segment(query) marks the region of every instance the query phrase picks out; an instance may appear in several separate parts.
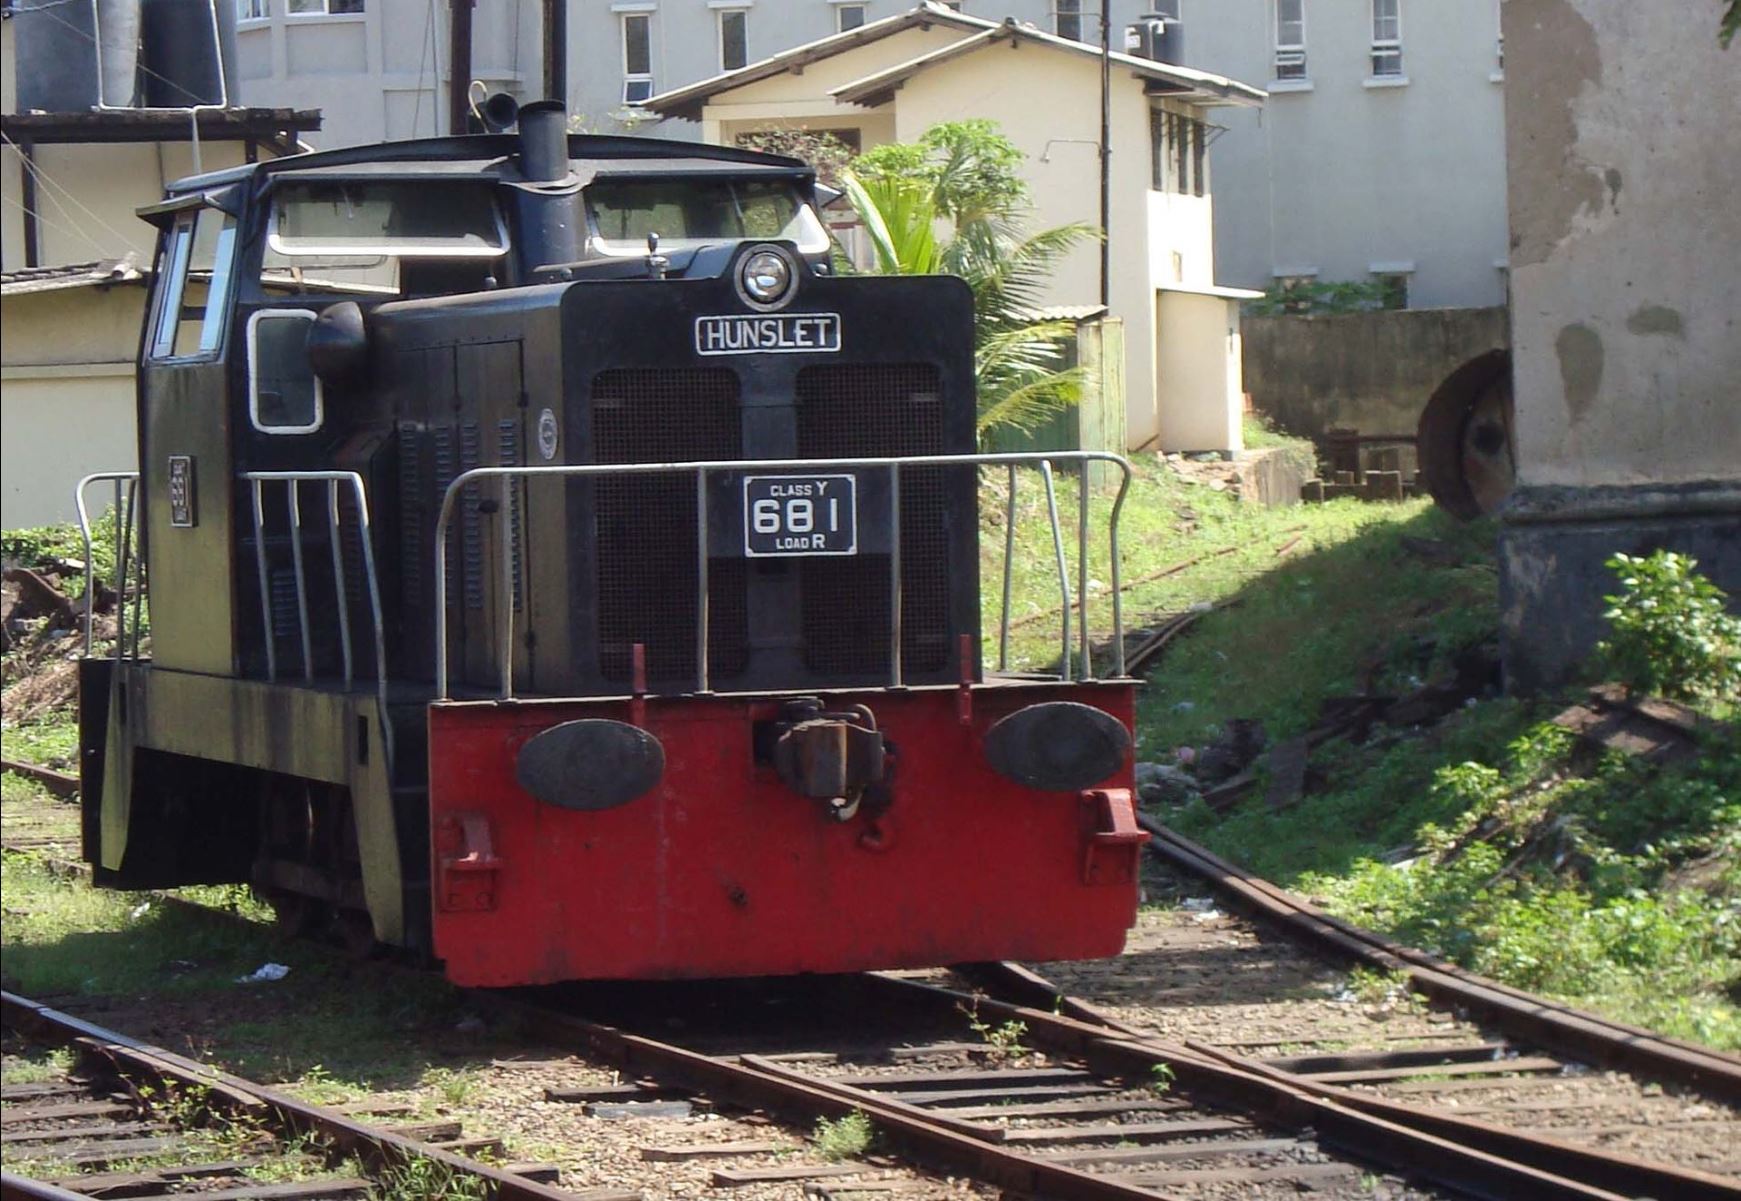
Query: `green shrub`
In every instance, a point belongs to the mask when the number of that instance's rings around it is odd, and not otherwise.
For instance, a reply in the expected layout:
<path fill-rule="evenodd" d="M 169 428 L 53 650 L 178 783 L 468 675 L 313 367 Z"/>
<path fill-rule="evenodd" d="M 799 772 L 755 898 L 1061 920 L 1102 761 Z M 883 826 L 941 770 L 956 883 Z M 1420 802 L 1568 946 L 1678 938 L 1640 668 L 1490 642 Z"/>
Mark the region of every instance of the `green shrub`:
<path fill-rule="evenodd" d="M 1696 560 L 1673 551 L 1659 550 L 1646 557 L 1618 553 L 1606 563 L 1620 577 L 1621 592 L 1604 598 L 1610 607 L 1604 614 L 1613 632 L 1598 648 L 1606 666 L 1622 683 L 1641 691 L 1687 700 L 1713 699 L 1732 703 L 1741 693 L 1741 621 L 1725 612 L 1726 594 L 1709 580 L 1695 572 Z"/>

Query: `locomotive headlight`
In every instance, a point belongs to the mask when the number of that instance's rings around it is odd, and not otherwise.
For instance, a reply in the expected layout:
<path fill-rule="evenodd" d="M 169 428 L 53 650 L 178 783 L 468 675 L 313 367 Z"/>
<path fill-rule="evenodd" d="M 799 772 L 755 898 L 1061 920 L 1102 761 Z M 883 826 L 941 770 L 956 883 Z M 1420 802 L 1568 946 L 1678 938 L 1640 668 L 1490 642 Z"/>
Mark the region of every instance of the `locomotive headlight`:
<path fill-rule="evenodd" d="M 740 294 L 752 307 L 765 310 L 780 307 L 789 300 L 796 282 L 796 273 L 790 258 L 778 249 L 768 247 L 753 250 L 744 256 L 740 263 L 737 280 Z"/>

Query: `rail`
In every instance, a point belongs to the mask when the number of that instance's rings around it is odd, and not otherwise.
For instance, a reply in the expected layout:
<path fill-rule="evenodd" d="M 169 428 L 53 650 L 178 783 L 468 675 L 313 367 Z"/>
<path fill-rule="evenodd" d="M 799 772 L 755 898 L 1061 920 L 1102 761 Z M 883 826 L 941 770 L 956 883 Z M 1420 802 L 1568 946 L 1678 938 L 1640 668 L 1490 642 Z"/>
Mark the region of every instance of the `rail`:
<path fill-rule="evenodd" d="M 267 484 L 283 484 L 295 587 L 303 679 L 314 679 L 313 634 L 309 615 L 308 578 L 304 557 L 301 494 L 303 484 L 324 483 L 327 540 L 330 549 L 343 681 L 347 688 L 355 681 L 355 666 L 346 570 L 341 542 L 343 519 L 340 505 L 341 487 L 347 487 L 355 507 L 363 571 L 368 596 L 376 687 L 383 741 L 389 764 L 392 760 L 392 727 L 387 708 L 388 681 L 383 610 L 373 547 L 370 514 L 364 482 L 358 473 L 345 471 L 253 471 L 239 475 L 250 484 L 251 513 L 268 680 L 276 682 L 279 675 L 265 529 L 265 496 Z"/>
<path fill-rule="evenodd" d="M 117 611 L 117 624 L 114 659 L 121 659 L 126 645 L 127 584 L 130 578 L 134 581 L 131 657 L 137 658 L 140 639 L 140 612 L 144 583 L 143 565 L 131 553 L 137 525 L 136 502 L 139 474 L 136 470 L 94 473 L 83 477 L 75 487 L 75 502 L 85 559 L 86 584 L 84 598 L 84 655 L 90 658 L 94 648 L 93 626 L 96 586 L 93 531 L 86 501 L 87 490 L 92 484 L 108 482 L 113 484 L 114 499 L 112 507 L 116 547 L 115 590 Z"/>
<path fill-rule="evenodd" d="M 671 463 L 595 464 L 478 467 L 460 473 L 446 487 L 434 532 L 434 603 L 435 673 L 438 699 L 449 699 L 447 616 L 448 533 L 456 500 L 468 486 L 491 478 L 500 481 L 501 498 L 493 510 L 507 536 L 498 539 L 505 597 L 514 595 L 516 552 L 512 488 L 516 480 L 549 477 L 591 478 L 615 476 L 692 474 L 696 482 L 697 526 L 697 693 L 711 692 L 708 659 L 708 477 L 716 473 L 852 469 L 887 471 L 890 489 L 890 687 L 903 687 L 900 479 L 903 468 L 1004 466 L 1007 470 L 1006 532 L 999 642 L 999 670 L 1007 669 L 1018 466 L 1038 466 L 1043 482 L 1061 599 L 1060 680 L 1072 679 L 1072 609 L 1076 611 L 1082 679 L 1094 679 L 1088 615 L 1089 469 L 1096 461 L 1116 465 L 1122 473 L 1108 521 L 1114 677 L 1124 676 L 1118 525 L 1133 471 L 1124 457 L 1100 450 L 1047 452 L 820 459 L 721 460 Z M 1077 600 L 1073 602 L 1056 489 L 1055 463 L 1074 465 L 1078 477 Z M 513 698 L 513 604 L 504 602 L 499 608 L 500 644 L 499 690 L 501 699 Z"/>

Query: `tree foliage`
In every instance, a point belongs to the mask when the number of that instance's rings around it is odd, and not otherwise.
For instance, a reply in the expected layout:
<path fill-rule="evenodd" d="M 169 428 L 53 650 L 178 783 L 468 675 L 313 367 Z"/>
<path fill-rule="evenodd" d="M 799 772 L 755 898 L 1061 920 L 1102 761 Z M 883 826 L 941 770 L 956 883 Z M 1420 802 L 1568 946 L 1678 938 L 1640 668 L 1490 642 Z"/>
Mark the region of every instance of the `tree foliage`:
<path fill-rule="evenodd" d="M 799 159 L 814 168 L 823 184 L 835 185 L 853 157 L 851 148 L 836 135 L 826 131 L 813 131 L 791 128 L 783 128 L 740 134 L 736 142 L 742 148 Z"/>
<path fill-rule="evenodd" d="M 1096 230 L 1077 224 L 1028 233 L 1021 222 L 1029 191 L 1018 173 L 1023 154 L 986 119 L 935 125 L 916 143 L 891 143 L 877 147 L 856 159 L 842 183 L 870 241 L 878 274 L 954 274 L 966 281 L 974 296 L 976 319 L 975 364 L 979 398 L 978 429 L 981 434 L 1001 425 L 1029 430 L 1081 397 L 1083 373 L 1065 367 L 1066 347 L 1073 332 L 1070 322 L 1039 319 L 1036 315 L 1047 283 L 1062 257 Z M 953 232 L 943 241 L 936 231 L 946 222 Z"/>
<path fill-rule="evenodd" d="M 1259 298 L 1247 302 L 1246 313 L 1255 316 L 1304 315 L 1325 315 L 1375 311 L 1385 307 L 1385 289 L 1382 281 L 1310 281 L 1277 281 Z"/>
<path fill-rule="evenodd" d="M 1719 43 L 1724 49 L 1728 49 L 1738 32 L 1741 32 L 1741 0 L 1726 0 L 1726 6 L 1720 18 Z"/>
<path fill-rule="evenodd" d="M 1620 577 L 1621 592 L 1603 598 L 1609 606 L 1603 616 L 1610 623 L 1611 635 L 1598 648 L 1610 669 L 1629 687 L 1670 697 L 1694 700 L 1708 697 L 1732 702 L 1741 695 L 1741 620 L 1726 613 L 1726 593 L 1697 571 L 1694 558 L 1662 549 L 1648 556 L 1616 554 L 1605 564 Z"/>

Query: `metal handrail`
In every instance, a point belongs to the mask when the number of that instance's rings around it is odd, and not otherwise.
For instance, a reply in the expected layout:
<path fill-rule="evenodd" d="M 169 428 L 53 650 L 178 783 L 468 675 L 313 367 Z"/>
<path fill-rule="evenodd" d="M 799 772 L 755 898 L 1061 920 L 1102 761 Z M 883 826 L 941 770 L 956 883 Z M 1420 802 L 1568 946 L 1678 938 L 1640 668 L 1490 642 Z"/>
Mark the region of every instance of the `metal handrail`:
<path fill-rule="evenodd" d="M 86 503 L 86 490 L 93 483 L 112 482 L 114 489 L 113 507 L 116 545 L 116 566 L 115 587 L 117 611 L 117 628 L 114 658 L 120 660 L 125 642 L 126 614 L 126 585 L 133 531 L 135 526 L 134 513 L 139 471 L 96 472 L 83 477 L 75 487 L 75 504 L 85 557 L 86 586 L 84 600 L 84 655 L 89 658 L 94 650 L 93 628 L 96 581 L 92 528 Z M 136 657 L 139 638 L 139 596 L 135 595 L 133 651 Z M 143 569 L 135 569 L 140 579 L 140 592 L 143 588 Z"/>
<path fill-rule="evenodd" d="M 697 481 L 697 692 L 708 693 L 708 520 L 706 479 L 717 472 L 818 471 L 845 468 L 888 470 L 891 488 L 891 687 L 902 687 L 900 516 L 899 476 L 903 467 L 987 466 L 1004 465 L 1010 469 L 1006 520 L 1013 528 L 1016 466 L 1039 465 L 1045 485 L 1062 601 L 1060 678 L 1071 679 L 1071 594 L 1051 464 L 1077 463 L 1082 483 L 1078 544 L 1082 679 L 1093 679 L 1087 619 L 1088 468 L 1095 461 L 1117 465 L 1122 475 L 1109 517 L 1114 676 L 1124 676 L 1118 523 L 1133 473 L 1129 461 L 1108 451 L 1071 451 L 822 459 L 711 460 L 694 462 L 476 467 L 460 473 L 446 486 L 434 531 L 434 665 L 438 700 L 450 698 L 447 635 L 448 530 L 456 501 L 467 486 L 486 479 L 501 480 L 501 502 L 494 510 L 507 533 L 497 544 L 512 540 L 512 488 L 515 480 L 539 477 L 591 477 L 693 473 Z M 500 698 L 513 698 L 513 620 L 514 546 L 501 549 L 504 590 L 500 611 Z M 1014 537 L 1007 532 L 999 665 L 1006 668 Z"/>
<path fill-rule="evenodd" d="M 276 682 L 278 671 L 264 527 L 264 484 L 284 483 L 297 597 L 298 620 L 304 680 L 313 680 L 312 633 L 302 541 L 300 484 L 324 483 L 344 683 L 348 688 L 354 681 L 353 645 L 343 557 L 340 542 L 342 523 L 339 502 L 341 485 L 347 485 L 356 507 L 358 529 L 370 607 L 378 702 L 384 750 L 391 765 L 393 749 L 392 728 L 387 705 L 388 684 L 383 610 L 372 540 L 371 520 L 365 485 L 359 473 L 347 471 L 256 471 L 239 473 L 250 484 L 256 561 L 269 680 Z"/>

